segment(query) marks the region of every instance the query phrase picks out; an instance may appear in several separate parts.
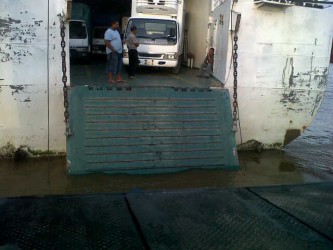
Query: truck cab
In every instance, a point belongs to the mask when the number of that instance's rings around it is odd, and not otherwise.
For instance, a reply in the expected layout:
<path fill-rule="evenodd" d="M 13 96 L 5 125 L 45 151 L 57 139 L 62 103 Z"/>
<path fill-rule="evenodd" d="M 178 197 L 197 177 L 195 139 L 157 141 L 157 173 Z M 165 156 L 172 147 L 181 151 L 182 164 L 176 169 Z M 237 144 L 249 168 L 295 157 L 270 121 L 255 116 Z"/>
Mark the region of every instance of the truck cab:
<path fill-rule="evenodd" d="M 109 28 L 106 26 L 96 26 L 93 28 L 92 43 L 92 54 L 95 55 L 99 55 L 106 54 L 106 49 L 104 39 L 104 35 L 106 31 Z"/>
<path fill-rule="evenodd" d="M 143 1 L 137 0 L 132 2 L 132 14 L 127 26 L 124 36 L 125 39 L 129 35 L 131 27 L 136 26 L 137 28 L 137 38 L 139 42 L 138 52 L 140 64 L 140 66 L 162 67 L 171 68 L 173 69 L 174 73 L 178 73 L 181 63 L 181 59 L 183 51 L 183 38 L 184 16 L 184 1 L 172 0 L 167 2 L 165 1 Z M 125 65 L 129 65 L 128 50 L 125 44 L 123 62 Z"/>
<path fill-rule="evenodd" d="M 90 49 L 88 33 L 86 22 L 83 20 L 71 20 L 69 26 L 69 35 L 70 57 L 73 58 L 82 58 L 86 59 L 89 57 Z"/>

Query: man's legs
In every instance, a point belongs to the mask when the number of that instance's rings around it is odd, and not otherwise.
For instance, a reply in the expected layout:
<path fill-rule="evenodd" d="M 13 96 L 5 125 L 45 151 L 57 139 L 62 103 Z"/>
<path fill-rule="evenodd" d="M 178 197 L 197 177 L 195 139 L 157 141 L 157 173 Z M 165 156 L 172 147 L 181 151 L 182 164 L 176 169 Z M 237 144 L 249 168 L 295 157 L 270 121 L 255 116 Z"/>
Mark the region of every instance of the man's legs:
<path fill-rule="evenodd" d="M 107 65 L 106 70 L 108 74 L 108 82 L 110 83 L 114 83 L 117 81 L 113 80 L 113 76 L 115 76 L 117 72 L 116 73 L 117 66 L 117 62 L 118 58 L 116 53 L 110 53 L 108 54 L 107 55 Z"/>
<path fill-rule="evenodd" d="M 203 63 L 202 63 L 200 68 L 200 72 L 198 76 L 199 77 L 203 77 L 205 73 L 207 66 L 207 64 Z"/>
<path fill-rule="evenodd" d="M 134 51 L 136 50 L 132 50 L 132 49 L 128 51 L 129 59 L 129 71 L 128 73 L 129 77 L 134 76 L 134 72 L 135 62 L 136 59 L 135 58 Z"/>
<path fill-rule="evenodd" d="M 117 70 L 117 81 L 120 82 L 125 82 L 123 81 L 122 72 L 122 68 L 123 64 L 122 57 L 122 53 L 116 53 L 117 55 L 117 65 L 116 70 L 117 68 L 116 72 Z"/>
<path fill-rule="evenodd" d="M 138 51 L 136 50 L 134 50 L 134 54 L 133 59 L 136 61 L 134 61 L 133 76 L 136 74 L 137 66 L 138 68 L 139 62 Z"/>
<path fill-rule="evenodd" d="M 204 77 L 210 77 L 210 76 L 212 73 L 212 68 L 213 70 L 212 64 L 208 64 L 204 73 Z"/>

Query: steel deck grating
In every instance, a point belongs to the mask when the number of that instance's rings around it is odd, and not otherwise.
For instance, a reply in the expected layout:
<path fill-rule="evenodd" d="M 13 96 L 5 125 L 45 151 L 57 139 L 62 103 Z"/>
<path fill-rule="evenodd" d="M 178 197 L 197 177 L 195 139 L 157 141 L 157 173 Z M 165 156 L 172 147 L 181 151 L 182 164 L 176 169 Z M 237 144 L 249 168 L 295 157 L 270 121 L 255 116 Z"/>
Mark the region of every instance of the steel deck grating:
<path fill-rule="evenodd" d="M 320 184 L 314 184 L 294 186 L 277 186 L 273 187 L 251 188 L 251 190 L 265 199 L 296 218 L 302 221 L 319 232 L 333 240 L 333 183 L 322 183 Z"/>
<path fill-rule="evenodd" d="M 333 184 L 317 184 L 313 185 L 243 189 L 204 189 L 196 190 L 134 193 L 86 196 L 9 198 L 0 199 L 0 250 L 17 249 L 172 249 L 275 249 L 333 249 L 333 240 L 326 236 L 331 233 L 333 208 L 329 205 L 332 201 L 330 194 Z M 296 202 L 300 206 L 307 205 L 301 209 L 302 213 L 286 212 L 287 203 L 292 203 L 289 207 L 297 206 L 293 202 L 296 198 L 296 191 L 302 198 L 302 203 Z M 269 196 L 270 202 L 260 197 L 259 192 L 265 197 Z M 321 207 L 323 208 L 320 216 L 316 215 Z M 319 208 L 309 210 L 314 207 Z"/>
<path fill-rule="evenodd" d="M 131 218 L 123 195 L 99 195 L 95 196 L 67 197 L 29 198 L 22 198 L 0 199 L 0 249 L 3 250 L 2 246 L 7 246 L 7 249 L 75 249 L 144 249 Z"/>
<path fill-rule="evenodd" d="M 151 249 L 250 249 L 333 249 L 332 242 L 298 221 L 245 189 L 230 189 L 226 190 L 201 190 L 197 191 L 131 194 L 126 195 Z"/>

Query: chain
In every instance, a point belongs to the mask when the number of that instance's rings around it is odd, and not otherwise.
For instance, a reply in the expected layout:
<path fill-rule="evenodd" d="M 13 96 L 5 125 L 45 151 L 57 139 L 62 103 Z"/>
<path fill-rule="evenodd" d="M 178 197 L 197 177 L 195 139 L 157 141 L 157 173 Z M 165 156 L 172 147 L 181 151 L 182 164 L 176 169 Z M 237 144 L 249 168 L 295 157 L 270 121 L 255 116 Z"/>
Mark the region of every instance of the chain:
<path fill-rule="evenodd" d="M 68 93 L 67 80 L 68 80 L 67 76 L 66 57 L 66 53 L 65 49 L 66 45 L 65 38 L 65 32 L 66 28 L 65 25 L 65 21 L 62 17 L 61 19 L 61 44 L 62 52 L 61 50 L 62 64 L 62 74 L 63 72 L 62 78 L 63 86 L 64 102 L 64 106 L 65 110 L 64 114 L 66 126 L 66 136 L 69 136 L 70 134 L 69 119 L 69 113 L 68 109 L 69 105 L 68 100 Z"/>
<path fill-rule="evenodd" d="M 233 132 L 235 132 L 235 134 L 238 130 L 237 122 L 238 118 L 237 116 L 238 106 L 238 94 L 237 92 L 238 86 L 237 78 L 238 74 L 237 70 L 238 64 L 237 60 L 238 58 L 237 49 L 238 51 L 238 46 L 237 41 L 238 43 L 238 38 L 237 34 L 234 35 L 233 54 L 233 67 L 234 71 L 233 76 L 234 74 L 234 78 L 233 91 L 234 89 L 233 96 Z"/>

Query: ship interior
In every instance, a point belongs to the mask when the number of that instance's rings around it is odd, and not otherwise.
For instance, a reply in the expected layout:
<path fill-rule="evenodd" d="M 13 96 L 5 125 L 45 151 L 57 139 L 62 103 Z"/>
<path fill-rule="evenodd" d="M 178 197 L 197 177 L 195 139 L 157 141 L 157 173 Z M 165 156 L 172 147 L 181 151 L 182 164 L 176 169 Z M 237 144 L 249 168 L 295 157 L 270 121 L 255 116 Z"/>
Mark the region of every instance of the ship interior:
<path fill-rule="evenodd" d="M 189 87 L 199 87 L 203 88 L 212 87 L 220 87 L 224 85 L 213 76 L 208 79 L 198 78 L 199 73 L 199 67 L 194 67 L 193 63 L 194 55 L 188 51 L 187 47 L 190 39 L 196 39 L 189 37 L 184 39 L 184 53 L 182 57 L 182 67 L 178 74 L 173 73 L 171 68 L 147 67 L 139 67 L 137 71 L 137 76 L 135 80 L 128 79 L 126 66 L 123 67 L 123 76 L 126 82 L 123 86 L 158 86 Z M 71 86 L 97 85 L 107 86 L 111 84 L 107 83 L 106 64 L 106 54 L 95 54 L 91 53 L 88 60 L 73 58 L 70 59 L 70 82 Z M 115 0 L 106 1 L 100 0 L 73 0 L 73 3 L 82 3 L 86 4 L 90 7 L 91 11 L 92 27 L 97 26 L 108 26 L 112 20 L 119 20 L 120 26 L 119 32 L 123 38 L 123 32 L 126 27 L 126 17 L 130 17 L 132 1 L 128 0 L 121 1 Z M 204 59 L 195 58 L 199 61 Z M 187 15 L 190 14 L 187 10 Z"/>

